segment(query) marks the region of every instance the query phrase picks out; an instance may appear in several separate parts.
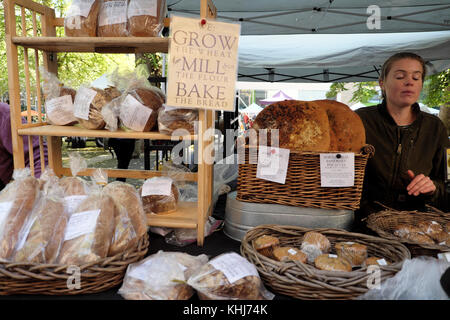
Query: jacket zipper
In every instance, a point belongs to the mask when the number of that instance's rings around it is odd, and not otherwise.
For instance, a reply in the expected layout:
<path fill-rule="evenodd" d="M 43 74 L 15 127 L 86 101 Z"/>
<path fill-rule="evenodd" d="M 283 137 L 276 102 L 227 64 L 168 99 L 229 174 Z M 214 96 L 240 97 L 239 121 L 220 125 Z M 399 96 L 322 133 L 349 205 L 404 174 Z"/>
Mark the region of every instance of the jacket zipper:
<path fill-rule="evenodd" d="M 397 147 L 396 156 L 395 154 L 394 168 L 393 174 L 390 186 L 390 190 L 393 190 L 394 188 L 394 183 L 395 183 L 399 168 L 398 168 L 400 163 L 399 159 L 401 158 L 402 146 L 400 136 L 400 128 L 397 128 L 397 143 L 398 143 Z"/>

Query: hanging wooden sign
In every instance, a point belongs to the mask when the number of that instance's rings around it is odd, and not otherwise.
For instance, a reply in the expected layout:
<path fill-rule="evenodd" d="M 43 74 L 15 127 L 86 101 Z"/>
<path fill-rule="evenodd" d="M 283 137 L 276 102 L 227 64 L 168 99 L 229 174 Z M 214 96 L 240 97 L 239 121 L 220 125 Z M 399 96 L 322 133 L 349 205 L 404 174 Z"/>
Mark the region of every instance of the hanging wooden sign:
<path fill-rule="evenodd" d="M 235 88 L 237 76 L 238 58 L 238 45 L 240 33 L 240 25 L 215 21 L 171 16 L 168 73 L 167 105 L 177 107 L 198 108 L 233 111 L 235 103 Z"/>

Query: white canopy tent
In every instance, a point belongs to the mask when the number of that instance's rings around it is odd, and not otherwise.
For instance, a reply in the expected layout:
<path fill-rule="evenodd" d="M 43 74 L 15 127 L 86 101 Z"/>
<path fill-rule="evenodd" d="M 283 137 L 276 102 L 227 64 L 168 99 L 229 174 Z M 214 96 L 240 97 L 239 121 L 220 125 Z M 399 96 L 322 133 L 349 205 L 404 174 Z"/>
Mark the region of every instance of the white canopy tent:
<path fill-rule="evenodd" d="M 392 0 L 388 1 L 356 0 L 276 0 L 241 1 L 237 0 L 213 0 L 218 10 L 218 21 L 241 23 L 241 37 L 239 45 L 239 60 L 238 81 L 300 82 L 339 82 L 372 81 L 377 79 L 380 66 L 387 57 L 399 51 L 412 51 L 421 55 L 427 62 L 428 74 L 437 73 L 450 67 L 450 4 L 448 0 Z M 199 0 L 168 0 L 169 14 L 181 15 L 195 17 L 199 17 Z"/>

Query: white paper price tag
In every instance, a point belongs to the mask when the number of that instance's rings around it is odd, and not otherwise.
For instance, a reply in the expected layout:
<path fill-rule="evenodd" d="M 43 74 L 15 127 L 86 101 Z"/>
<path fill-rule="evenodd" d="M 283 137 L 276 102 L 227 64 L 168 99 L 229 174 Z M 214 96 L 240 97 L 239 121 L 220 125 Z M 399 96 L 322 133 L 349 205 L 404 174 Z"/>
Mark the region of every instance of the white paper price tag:
<path fill-rule="evenodd" d="M 129 2 L 128 9 L 128 18 L 130 18 L 134 16 L 147 15 L 155 17 L 157 16 L 157 0 L 132 0 Z"/>
<path fill-rule="evenodd" d="M 277 183 L 284 184 L 286 179 L 287 171 L 289 162 L 289 158 L 290 150 L 281 148 L 263 146 L 259 146 L 258 157 L 257 172 L 256 176 L 257 178 L 275 182 Z"/>
<path fill-rule="evenodd" d="M 120 110 L 120 114 L 119 116 L 124 125 L 129 128 L 135 131 L 143 131 L 147 122 L 149 118 L 152 113 L 152 109 L 148 108 L 143 105 L 136 99 L 132 95 L 127 95 L 121 106 Z"/>
<path fill-rule="evenodd" d="M 377 261 L 378 265 L 382 266 L 386 266 L 387 264 L 386 260 L 384 258 L 382 259 L 378 259 Z"/>
<path fill-rule="evenodd" d="M 294 249 L 289 249 L 288 252 L 289 254 L 293 255 L 297 254 L 297 251 Z"/>
<path fill-rule="evenodd" d="M 72 214 L 66 228 L 64 241 L 67 241 L 78 237 L 87 234 L 91 233 L 95 230 L 96 224 L 97 219 L 101 211 L 100 209 L 96 209 L 98 210 L 93 210 L 80 212 Z"/>
<path fill-rule="evenodd" d="M 74 100 L 74 116 L 85 120 L 89 120 L 89 117 L 90 105 L 97 93 L 96 91 L 85 87 L 80 87 L 78 90 Z"/>
<path fill-rule="evenodd" d="M 154 178 L 147 179 L 144 183 L 142 189 L 142 196 L 157 195 L 170 196 L 171 194 L 171 189 L 173 181 L 171 178 L 167 177 L 152 177 Z"/>
<path fill-rule="evenodd" d="M 249 276 L 259 276 L 257 271 L 254 265 L 250 263 L 244 258 L 236 253 L 232 253 L 228 254 L 225 254 L 209 262 L 216 270 L 222 271 L 230 283 L 233 283 L 238 280 L 244 277 Z"/>
<path fill-rule="evenodd" d="M 74 115 L 74 112 L 72 98 L 69 94 L 64 96 L 58 97 L 50 100 L 45 103 L 47 114 L 51 122 L 57 125 L 63 125 L 68 124 L 77 120 Z"/>
<path fill-rule="evenodd" d="M 116 24 L 127 23 L 127 1 L 109 1 L 107 2 L 103 2 L 102 6 L 100 10 L 98 21 L 99 26 L 111 25 Z"/>
<path fill-rule="evenodd" d="M 328 153 L 324 154 L 320 154 L 320 165 L 321 183 L 321 187 L 350 187 L 354 186 L 354 153 Z"/>
<path fill-rule="evenodd" d="M 73 17 L 78 16 L 87 17 L 89 14 L 91 8 L 95 0 L 74 0 L 69 8 L 68 13 L 67 11 L 66 17 Z"/>
<path fill-rule="evenodd" d="M 338 256 L 334 254 L 329 254 L 329 256 L 328 254 L 329 258 L 338 258 Z"/>
<path fill-rule="evenodd" d="M 0 232 L 2 227 L 2 226 L 6 219 L 12 207 L 13 203 L 12 201 L 10 202 L 0 202 Z"/>

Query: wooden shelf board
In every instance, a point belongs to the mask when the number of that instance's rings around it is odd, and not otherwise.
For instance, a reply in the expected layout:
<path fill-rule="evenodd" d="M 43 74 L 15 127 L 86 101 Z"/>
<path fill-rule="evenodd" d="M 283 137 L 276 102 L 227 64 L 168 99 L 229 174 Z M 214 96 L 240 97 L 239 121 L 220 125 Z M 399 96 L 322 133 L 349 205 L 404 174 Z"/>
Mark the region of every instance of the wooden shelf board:
<path fill-rule="evenodd" d="M 198 215 L 198 211 L 197 202 L 179 202 L 177 211 L 172 213 L 160 215 L 152 214 L 147 214 L 147 222 L 149 226 L 161 227 L 176 228 L 188 228 L 193 229 L 197 228 Z"/>
<path fill-rule="evenodd" d="M 23 37 L 15 36 L 11 38 L 14 44 L 50 52 L 88 52 L 111 53 L 141 53 L 146 52 L 150 53 L 163 52 L 168 52 L 169 39 L 161 37 Z"/>
<path fill-rule="evenodd" d="M 91 137 L 114 138 L 144 139 L 161 140 L 171 140 L 171 136 L 158 133 L 159 132 L 142 132 L 126 131 L 119 129 L 118 131 L 100 130 L 91 130 L 76 126 L 41 125 L 43 126 L 20 129 L 18 129 L 18 135 L 48 136 L 71 137 Z M 196 139 L 196 135 L 187 136 L 192 141 Z"/>

